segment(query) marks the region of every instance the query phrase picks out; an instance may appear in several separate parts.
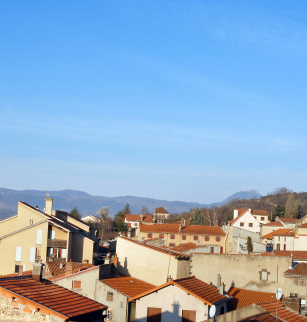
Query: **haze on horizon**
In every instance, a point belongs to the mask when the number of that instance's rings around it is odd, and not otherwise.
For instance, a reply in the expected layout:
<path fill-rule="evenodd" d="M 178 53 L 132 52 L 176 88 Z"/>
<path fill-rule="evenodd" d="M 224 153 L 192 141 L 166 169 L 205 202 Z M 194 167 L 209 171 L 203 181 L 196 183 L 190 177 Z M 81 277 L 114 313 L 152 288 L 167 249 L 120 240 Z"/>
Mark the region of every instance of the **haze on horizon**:
<path fill-rule="evenodd" d="M 222 200 L 236 192 L 255 189 L 264 195 L 278 187 L 285 186 L 297 192 L 305 191 L 307 151 L 306 103 L 307 5 L 305 1 L 288 2 L 202 1 L 157 0 L 97 1 L 29 2 L 18 1 L 1 3 L 0 18 L 1 40 L 0 65 L 0 169 L 1 187 L 19 190 L 56 190 L 71 189 L 84 191 L 90 194 L 110 197 L 129 195 L 159 199 L 209 203 Z"/>

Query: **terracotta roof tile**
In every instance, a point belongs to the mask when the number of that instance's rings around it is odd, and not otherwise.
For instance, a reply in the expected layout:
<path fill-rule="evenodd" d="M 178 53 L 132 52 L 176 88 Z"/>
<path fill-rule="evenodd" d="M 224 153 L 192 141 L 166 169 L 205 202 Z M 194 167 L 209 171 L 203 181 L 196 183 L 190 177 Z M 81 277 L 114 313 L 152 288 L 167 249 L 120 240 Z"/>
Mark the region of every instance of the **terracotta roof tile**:
<path fill-rule="evenodd" d="M 48 262 L 44 268 L 44 276 L 53 275 L 48 279 L 50 280 L 64 276 L 65 276 L 65 268 L 67 263 L 62 263 L 62 267 L 60 267 L 60 263 L 58 262 Z M 87 263 L 86 264 L 82 263 L 78 263 L 72 262 L 72 274 L 94 267 L 98 267 L 97 266 Z"/>
<path fill-rule="evenodd" d="M 232 310 L 233 309 L 239 309 L 250 305 L 254 303 L 261 302 L 271 301 L 275 299 L 276 297 L 276 293 L 272 293 L 255 291 L 248 290 L 235 287 L 231 287 L 228 291 L 227 295 L 233 298 L 229 304 Z"/>
<path fill-rule="evenodd" d="M 182 224 L 189 225 L 189 220 L 187 219 L 183 219 L 179 220 L 173 223 L 176 224 Z"/>
<path fill-rule="evenodd" d="M 184 243 L 186 244 L 181 244 L 177 246 L 171 247 L 169 248 L 175 251 L 182 252 L 186 250 L 192 249 L 197 247 L 195 243 Z"/>
<path fill-rule="evenodd" d="M 118 237 L 132 243 L 134 243 L 147 248 L 157 251 L 173 256 L 177 258 L 188 259 L 189 259 L 189 255 L 187 254 L 182 254 L 182 253 L 171 250 L 166 249 L 159 246 L 150 245 L 143 242 L 138 241 L 130 239 L 126 237 Z"/>
<path fill-rule="evenodd" d="M 174 233 L 187 234 L 204 235 L 225 236 L 225 234 L 221 228 L 222 227 L 216 226 L 194 225 L 190 225 L 183 227 L 182 228 L 180 232 L 179 231 L 180 225 L 178 224 L 170 224 L 166 223 L 168 224 L 163 224 L 141 225 L 140 227 L 140 231 L 143 232 L 165 233 Z"/>
<path fill-rule="evenodd" d="M 247 211 L 249 210 L 247 209 L 238 209 L 238 216 L 235 218 L 229 221 L 228 223 L 231 225 L 239 218 Z"/>
<path fill-rule="evenodd" d="M 262 303 L 255 303 L 259 306 L 266 311 L 269 311 L 271 314 L 276 316 L 276 307 L 277 305 L 278 309 L 278 318 L 280 318 L 282 320 L 290 322 L 306 322 L 307 320 L 307 319 L 299 315 L 288 310 L 281 305 L 283 304 L 280 304 L 276 305 L 276 303 L 276 301 L 272 302 Z"/>
<path fill-rule="evenodd" d="M 263 236 L 260 237 L 262 238 L 273 239 L 275 235 L 276 236 L 288 236 L 293 237 L 295 236 L 295 232 L 294 229 L 286 228 L 281 228 L 277 230 L 269 233 Z"/>
<path fill-rule="evenodd" d="M 307 276 L 307 263 L 298 263 L 295 267 L 284 272 L 284 275 L 301 276 Z"/>
<path fill-rule="evenodd" d="M 307 251 L 291 251 L 275 250 L 271 252 L 265 252 L 259 255 L 264 256 L 292 256 L 293 258 L 293 260 L 307 260 Z"/>
<path fill-rule="evenodd" d="M 141 222 L 141 216 L 143 216 L 143 222 L 151 222 L 152 224 L 153 220 L 153 217 L 150 215 L 145 215 L 129 214 L 125 214 L 124 220 L 125 219 L 130 222 Z"/>
<path fill-rule="evenodd" d="M 291 223 L 295 224 L 298 220 L 299 219 L 293 218 L 280 218 L 278 219 L 286 223 Z"/>
<path fill-rule="evenodd" d="M 156 287 L 156 286 L 138 279 L 132 277 L 128 277 L 127 276 L 123 277 L 118 277 L 100 280 L 104 283 L 117 290 L 128 297 L 133 297 L 150 290 Z"/>
<path fill-rule="evenodd" d="M 156 213 L 160 213 L 169 214 L 164 207 L 158 207 L 160 208 L 155 208 L 154 211 Z"/>
<path fill-rule="evenodd" d="M 193 276 L 191 277 L 174 280 L 159 286 L 151 290 L 138 295 L 129 299 L 129 302 L 152 293 L 169 286 L 172 285 L 176 286 L 207 304 L 211 305 L 222 300 L 230 299 L 228 297 L 220 294 L 217 288 L 202 281 Z"/>
<path fill-rule="evenodd" d="M 250 316 L 238 321 L 239 322 L 251 321 L 264 322 L 283 322 L 285 321 L 278 318 L 269 312 L 265 311 L 261 313 L 260 313 Z"/>
<path fill-rule="evenodd" d="M 0 289 L 3 288 L 16 294 L 35 302 L 70 318 L 73 317 L 88 313 L 106 309 L 107 307 L 97 302 L 46 280 L 39 282 L 29 277 L 22 277 L 18 278 L 14 278 L 0 279 Z"/>

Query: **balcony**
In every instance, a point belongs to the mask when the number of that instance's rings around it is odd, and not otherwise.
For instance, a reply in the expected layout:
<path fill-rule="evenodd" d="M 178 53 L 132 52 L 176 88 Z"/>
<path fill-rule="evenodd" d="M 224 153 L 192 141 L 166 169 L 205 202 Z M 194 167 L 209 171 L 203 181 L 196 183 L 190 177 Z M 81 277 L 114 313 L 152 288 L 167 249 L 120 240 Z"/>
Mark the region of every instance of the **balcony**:
<path fill-rule="evenodd" d="M 47 242 L 47 247 L 55 248 L 59 248 L 66 249 L 67 247 L 67 240 L 55 239 L 48 239 Z"/>

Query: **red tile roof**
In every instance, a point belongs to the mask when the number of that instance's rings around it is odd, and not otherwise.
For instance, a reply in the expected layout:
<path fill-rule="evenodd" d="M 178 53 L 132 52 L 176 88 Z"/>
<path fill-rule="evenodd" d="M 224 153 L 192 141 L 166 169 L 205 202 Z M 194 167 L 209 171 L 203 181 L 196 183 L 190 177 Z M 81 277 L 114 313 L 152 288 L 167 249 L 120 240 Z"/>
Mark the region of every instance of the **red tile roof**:
<path fill-rule="evenodd" d="M 238 215 L 237 217 L 233 219 L 228 222 L 229 224 L 230 225 L 231 225 L 239 218 L 247 211 L 249 210 L 247 209 L 237 209 L 238 211 Z"/>
<path fill-rule="evenodd" d="M 137 296 L 130 298 L 129 301 L 132 301 L 155 292 L 159 291 L 159 290 L 172 285 L 176 286 L 205 303 L 209 305 L 213 305 L 213 304 L 222 300 L 226 300 L 229 298 L 219 293 L 218 289 L 213 286 L 206 283 L 192 276 L 193 277 L 184 278 L 175 280 L 171 280 L 171 281 L 155 288 L 149 291 L 143 293 Z"/>
<path fill-rule="evenodd" d="M 294 229 L 286 228 L 281 228 L 277 230 L 269 233 L 263 236 L 261 236 L 261 238 L 272 239 L 275 237 L 273 236 L 288 236 L 293 237 L 295 236 L 295 232 Z"/>
<path fill-rule="evenodd" d="M 272 315 L 276 316 L 276 307 L 277 305 L 278 309 L 278 318 L 279 318 L 284 321 L 295 322 L 306 322 L 307 320 L 307 319 L 299 315 L 288 310 L 281 305 L 283 304 L 280 304 L 276 305 L 276 303 L 276 301 L 268 303 L 255 303 L 259 306 L 266 311 L 269 311 Z"/>
<path fill-rule="evenodd" d="M 140 231 L 142 232 L 163 233 L 178 233 L 183 234 L 204 235 L 224 236 L 226 235 L 221 228 L 222 227 L 216 226 L 194 225 L 190 225 L 183 227 L 182 228 L 180 232 L 179 231 L 180 225 L 178 224 L 170 224 L 166 223 L 168 224 L 163 224 L 141 225 L 140 227 Z"/>
<path fill-rule="evenodd" d="M 145 215 L 129 214 L 125 214 L 124 220 L 125 219 L 129 222 L 141 222 L 141 215 L 143 218 L 143 222 L 151 222 L 152 224 L 153 220 L 153 217 L 150 215 Z"/>
<path fill-rule="evenodd" d="M 283 322 L 285 321 L 278 318 L 269 312 L 265 311 L 261 313 L 260 313 L 250 316 L 238 321 L 239 322 L 251 321 L 264 322 Z"/>
<path fill-rule="evenodd" d="M 154 211 L 156 213 L 160 213 L 169 214 L 164 207 L 158 207 L 160 208 L 155 208 Z"/>
<path fill-rule="evenodd" d="M 156 286 L 138 279 L 132 277 L 128 277 L 126 276 L 124 277 L 117 277 L 106 279 L 100 280 L 104 283 L 128 297 L 128 298 L 136 296 L 140 294 L 148 291 L 156 287 Z"/>
<path fill-rule="evenodd" d="M 265 223 L 267 224 L 262 224 L 262 226 L 269 226 L 280 227 L 284 227 L 284 226 L 281 221 L 273 221 L 275 222 Z"/>
<path fill-rule="evenodd" d="M 52 275 L 48 278 L 50 280 L 64 276 L 65 276 L 65 268 L 67 263 L 62 263 L 62 267 L 60 267 L 60 263 L 56 262 L 48 262 L 44 268 L 44 276 Z M 82 263 L 78 263 L 72 262 L 72 274 L 89 269 L 90 268 L 97 267 L 97 266 L 87 263 L 86 264 Z"/>
<path fill-rule="evenodd" d="M 118 237 L 132 243 L 139 244 L 137 245 L 141 246 L 157 251 L 173 256 L 177 258 L 184 259 L 189 259 L 189 255 L 187 254 L 182 254 L 182 253 L 171 250 L 166 249 L 159 246 L 150 245 L 143 242 L 138 241 L 130 239 L 126 237 Z"/>
<path fill-rule="evenodd" d="M 97 302 L 46 280 L 39 282 L 29 277 L 17 277 L 15 278 L 0 279 L 0 290 L 4 289 L 36 303 L 70 318 L 93 312 L 97 311 L 101 311 L 107 308 L 107 307 Z"/>
<path fill-rule="evenodd" d="M 182 252 L 187 250 L 192 249 L 197 247 L 195 243 L 184 243 L 186 244 L 181 244 L 177 246 L 171 247 L 170 248 L 175 251 Z"/>
<path fill-rule="evenodd" d="M 307 251 L 291 251 L 275 250 L 271 252 L 265 252 L 260 255 L 262 256 L 293 256 L 293 260 L 307 260 Z"/>
<path fill-rule="evenodd" d="M 189 225 L 189 220 L 187 219 L 183 219 L 179 220 L 173 223 L 176 224 L 182 224 Z"/>
<path fill-rule="evenodd" d="M 275 299 L 276 299 L 276 293 L 272 293 L 255 291 L 248 290 L 235 287 L 231 287 L 228 291 L 227 295 L 233 298 L 229 304 L 232 310 L 233 309 L 239 309 L 250 305 L 254 303 L 271 301 Z"/>
<path fill-rule="evenodd" d="M 299 219 L 293 218 L 280 218 L 278 219 L 286 223 L 291 223 L 295 224 L 298 220 Z"/>
<path fill-rule="evenodd" d="M 298 263 L 295 267 L 284 272 L 284 275 L 291 276 L 307 276 L 307 263 Z"/>
<path fill-rule="evenodd" d="M 307 227 L 307 223 L 305 223 L 301 225 L 300 224 L 299 228 L 306 228 Z"/>
<path fill-rule="evenodd" d="M 240 208 L 242 209 L 237 209 L 238 211 L 238 216 L 230 221 L 229 222 L 230 226 L 231 225 L 240 217 L 245 213 L 250 210 L 248 209 L 250 208 Z M 264 210 L 255 210 L 251 209 L 251 214 L 253 215 L 264 216 L 268 216 L 268 212 Z"/>

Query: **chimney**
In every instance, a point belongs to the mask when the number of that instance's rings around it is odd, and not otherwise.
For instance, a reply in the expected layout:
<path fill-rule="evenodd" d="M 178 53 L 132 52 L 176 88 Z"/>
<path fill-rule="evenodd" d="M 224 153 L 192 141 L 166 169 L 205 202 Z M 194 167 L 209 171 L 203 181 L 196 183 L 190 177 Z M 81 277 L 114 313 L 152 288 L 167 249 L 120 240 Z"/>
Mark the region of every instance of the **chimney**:
<path fill-rule="evenodd" d="M 143 216 L 144 215 L 140 214 L 141 222 L 142 224 L 143 220 Z"/>
<path fill-rule="evenodd" d="M 224 295 L 225 293 L 225 285 L 226 284 L 222 283 L 219 288 L 219 291 L 221 295 Z"/>
<path fill-rule="evenodd" d="M 238 209 L 234 209 L 234 214 L 233 219 L 235 219 L 238 215 Z"/>
<path fill-rule="evenodd" d="M 285 306 L 295 311 L 299 314 L 300 314 L 301 308 L 301 298 L 297 296 L 299 294 L 295 293 L 290 293 L 290 297 L 287 297 Z"/>
<path fill-rule="evenodd" d="M 71 258 L 69 262 L 66 262 L 65 269 L 65 276 L 73 274 L 72 273 L 72 261 Z"/>
<path fill-rule="evenodd" d="M 46 198 L 46 206 L 45 213 L 51 216 L 52 214 L 52 208 L 53 202 L 53 198 Z"/>
<path fill-rule="evenodd" d="M 180 233 L 182 228 L 182 224 L 180 222 L 179 227 L 179 233 Z"/>
<path fill-rule="evenodd" d="M 23 275 L 23 265 L 19 265 L 18 270 L 18 275 L 21 276 Z"/>
<path fill-rule="evenodd" d="M 185 222 L 185 218 L 183 221 L 183 226 L 186 226 Z"/>
<path fill-rule="evenodd" d="M 252 213 L 252 209 L 250 208 L 249 207 L 249 212 Z"/>
<path fill-rule="evenodd" d="M 43 266 L 45 266 L 40 262 L 35 262 L 33 265 L 32 278 L 39 282 L 42 281 L 43 270 Z"/>

